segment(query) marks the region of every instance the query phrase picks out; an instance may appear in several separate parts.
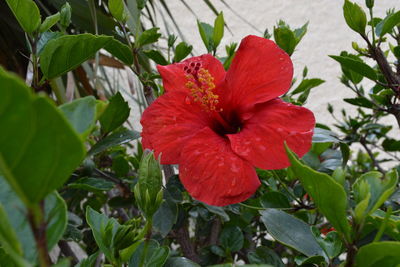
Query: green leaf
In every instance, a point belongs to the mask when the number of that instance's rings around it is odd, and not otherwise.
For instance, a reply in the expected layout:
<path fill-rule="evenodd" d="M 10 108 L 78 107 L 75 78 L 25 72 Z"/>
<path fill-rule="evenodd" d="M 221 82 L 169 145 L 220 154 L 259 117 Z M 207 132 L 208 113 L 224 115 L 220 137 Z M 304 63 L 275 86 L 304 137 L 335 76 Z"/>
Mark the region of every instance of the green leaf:
<path fill-rule="evenodd" d="M 39 10 L 37 6 L 34 1 L 30 0 L 5 0 L 22 28 L 26 33 L 31 34 L 36 31 L 39 27 L 41 22 L 41 18 Z"/>
<path fill-rule="evenodd" d="M 191 52 L 193 48 L 192 46 L 185 43 L 186 42 L 181 42 L 176 46 L 175 51 L 174 62 L 179 62 L 189 55 Z"/>
<path fill-rule="evenodd" d="M 145 256 L 143 265 L 140 266 L 145 267 L 162 267 L 166 261 L 168 257 L 169 253 L 169 248 L 165 246 L 160 246 L 157 241 L 153 240 L 149 240 L 148 248 L 147 252 Z M 140 261 L 143 254 L 144 244 L 144 242 L 142 242 L 137 249 L 130 259 L 128 267 L 135 267 L 139 266 Z"/>
<path fill-rule="evenodd" d="M 111 98 L 109 103 L 107 107 L 100 118 L 100 122 L 103 133 L 108 133 L 114 130 L 123 124 L 129 116 L 130 110 L 128 103 L 125 101 L 120 92 L 119 92 Z"/>
<path fill-rule="evenodd" d="M 161 35 L 162 34 L 158 33 L 159 28 L 153 28 L 143 32 L 139 37 L 136 42 L 136 47 L 141 47 L 152 43 L 157 42 L 157 41 Z"/>
<path fill-rule="evenodd" d="M 160 65 L 168 65 L 168 62 L 162 54 L 157 50 L 146 50 L 148 51 L 143 51 L 143 52 L 145 55 L 156 63 Z"/>
<path fill-rule="evenodd" d="M 72 126 L 74 127 L 75 131 L 79 133 L 82 137 L 84 141 L 95 125 L 97 115 L 96 114 L 96 109 L 97 103 L 96 99 L 92 96 L 88 96 L 86 97 L 77 99 L 71 102 L 61 105 L 59 108 Z"/>
<path fill-rule="evenodd" d="M 165 264 L 164 267 L 201 267 L 198 264 L 184 257 L 172 257 L 168 259 Z"/>
<path fill-rule="evenodd" d="M 344 101 L 353 105 L 368 108 L 373 108 L 374 106 L 372 102 L 365 98 L 359 97 L 355 98 L 345 98 L 343 99 Z"/>
<path fill-rule="evenodd" d="M 104 151 L 109 148 L 126 143 L 133 140 L 137 139 L 140 137 L 140 133 L 138 132 L 126 129 L 124 129 L 115 132 L 102 139 L 93 146 L 92 147 L 87 154 L 89 155 L 87 156 L 92 156 L 99 153 Z"/>
<path fill-rule="evenodd" d="M 384 241 L 386 242 L 377 242 L 368 244 L 360 248 L 356 256 L 355 261 L 355 267 L 368 267 L 383 266 L 387 267 L 391 266 L 396 267 L 400 261 L 400 242 Z"/>
<path fill-rule="evenodd" d="M 199 32 L 203 42 L 208 52 L 210 52 L 212 51 L 213 41 L 213 34 L 214 30 L 212 26 L 206 23 L 205 23 L 198 21 L 197 21 Z"/>
<path fill-rule="evenodd" d="M 85 177 L 67 185 L 70 188 L 80 189 L 90 191 L 92 192 L 107 191 L 111 190 L 115 185 L 113 182 L 98 178 Z"/>
<path fill-rule="evenodd" d="M 214 50 L 215 49 L 216 49 L 220 43 L 223 37 L 224 33 L 224 19 L 222 11 L 217 17 L 214 22 L 213 37 Z"/>
<path fill-rule="evenodd" d="M 60 76 L 77 67 L 88 59 L 92 58 L 99 49 L 103 48 L 109 44 L 113 38 L 110 36 L 97 36 L 90 34 L 80 34 L 76 35 L 66 35 L 53 40 L 49 41 L 41 53 L 40 62 L 42 72 L 46 78 L 51 79 Z"/>
<path fill-rule="evenodd" d="M 361 34 L 364 34 L 367 22 L 366 14 L 365 13 L 360 6 L 347 0 L 345 0 L 345 2 L 343 6 L 343 12 L 345 20 L 349 27 L 353 30 Z"/>
<path fill-rule="evenodd" d="M 255 251 L 249 252 L 247 256 L 248 256 L 249 262 L 253 264 L 261 264 L 266 263 L 276 267 L 285 267 L 285 265 L 282 261 L 280 257 L 276 253 L 276 252 L 269 248 L 264 246 L 259 246 L 261 247 L 257 247 Z"/>
<path fill-rule="evenodd" d="M 331 177 L 324 173 L 320 173 L 301 163 L 290 149 L 286 146 L 287 153 L 291 164 L 290 168 L 293 172 L 300 180 L 304 188 L 311 197 L 313 198 L 314 202 L 320 211 L 328 220 L 336 230 L 342 233 L 348 238 L 350 237 L 350 227 L 346 217 L 347 203 L 347 196 L 345 191 L 342 186 Z"/>
<path fill-rule="evenodd" d="M 108 6 L 111 13 L 114 18 L 119 21 L 124 22 L 126 21 L 127 17 L 127 15 L 125 11 L 125 8 L 123 0 L 109 0 L 108 2 Z"/>
<path fill-rule="evenodd" d="M 398 176 L 397 171 L 394 169 L 384 175 L 382 173 L 375 171 L 368 172 L 358 178 L 353 185 L 355 199 L 357 203 L 363 201 L 370 193 L 368 204 L 364 212 L 364 217 L 372 213 L 380 207 L 390 196 L 394 192 L 398 180 Z"/>
<path fill-rule="evenodd" d="M 233 252 L 238 251 L 243 247 L 244 239 L 243 233 L 239 227 L 228 227 L 223 229 L 219 238 L 221 244 L 224 248 L 230 252 Z"/>
<path fill-rule="evenodd" d="M 268 192 L 262 195 L 260 199 L 260 204 L 265 208 L 290 208 L 290 204 L 288 198 L 283 194 L 279 192 L 273 191 L 272 192 Z"/>
<path fill-rule="evenodd" d="M 289 55 L 292 55 L 294 51 L 297 44 L 297 41 L 294 33 L 290 28 L 285 25 L 279 25 L 276 27 L 274 27 L 274 38 L 277 45 L 282 49 Z"/>
<path fill-rule="evenodd" d="M 164 201 L 159 208 L 155 213 L 153 217 L 153 229 L 160 233 L 163 238 L 165 238 L 171 230 L 174 224 L 176 223 L 178 214 L 178 209 L 176 203 L 174 203 L 170 201 Z"/>
<path fill-rule="evenodd" d="M 75 267 L 94 267 L 96 262 L 96 260 L 99 254 L 99 251 L 91 255 L 87 258 L 80 261 Z"/>
<path fill-rule="evenodd" d="M 395 139 L 390 138 L 386 138 L 383 142 L 382 145 L 385 151 L 400 151 L 400 141 Z"/>
<path fill-rule="evenodd" d="M 292 92 L 292 95 L 297 94 L 302 92 L 311 90 L 312 88 L 316 87 L 325 82 L 326 81 L 316 78 L 312 78 L 314 79 L 303 79 L 296 89 Z"/>
<path fill-rule="evenodd" d="M 336 134 L 333 132 L 329 130 L 324 129 L 317 127 L 314 130 L 314 132 L 312 142 L 315 143 L 337 143 L 340 141 Z"/>
<path fill-rule="evenodd" d="M 105 49 L 115 57 L 125 64 L 129 66 L 133 64 L 133 54 L 130 47 L 115 39 L 113 39 L 103 48 Z"/>
<path fill-rule="evenodd" d="M 260 212 L 261 216 L 261 220 L 264 224 L 267 229 L 268 233 L 278 241 L 283 244 L 293 248 L 307 256 L 324 255 L 324 252 L 315 239 L 311 231 L 310 226 L 295 217 L 284 212 L 276 209 L 267 209 Z"/>
<path fill-rule="evenodd" d="M 89 206 L 87 206 L 86 213 L 86 219 L 91 229 L 96 242 L 100 249 L 106 257 L 110 262 L 114 262 L 115 259 L 112 248 L 112 241 L 117 232 L 119 226 L 120 226 L 118 222 L 113 218 L 108 218 L 106 215 L 98 213 Z"/>
<path fill-rule="evenodd" d="M 62 185 L 68 178 L 72 172 L 80 163 L 84 155 L 84 147 L 80 138 L 72 128 L 58 109 L 48 99 L 31 94 L 30 89 L 18 78 L 0 69 L 0 96 L 0 125 L 2 125 L 2 133 L 0 137 L 0 170 L 15 191 L 27 206 L 40 202 L 48 194 Z"/>
<path fill-rule="evenodd" d="M 22 246 L 23 255 L 26 260 L 33 263 L 36 261 L 37 253 L 35 240 L 33 234 L 26 217 L 27 211 L 25 206 L 18 197 L 2 176 L 0 174 L 0 202 L 4 208 L 12 228 L 10 232 L 14 230 L 20 243 Z M 46 197 L 45 202 L 45 219 L 47 223 L 47 230 L 46 232 L 48 249 L 51 250 L 56 245 L 63 235 L 67 225 L 67 211 L 65 202 L 55 191 Z"/>
<path fill-rule="evenodd" d="M 375 31 L 378 37 L 379 35 L 380 37 L 386 34 L 391 32 L 396 25 L 400 24 L 400 11 L 398 11 L 398 12 L 387 15 L 387 17 L 383 20 L 379 22 L 376 26 Z"/>
<path fill-rule="evenodd" d="M 39 28 L 39 32 L 42 33 L 47 31 L 53 26 L 60 20 L 60 14 L 58 11 L 56 14 L 46 17 L 46 18 Z"/>
<path fill-rule="evenodd" d="M 40 56 L 44 48 L 49 41 L 57 38 L 62 36 L 64 35 L 60 32 L 46 32 L 42 33 L 39 40 L 37 44 L 37 54 Z"/>
<path fill-rule="evenodd" d="M 373 80 L 371 81 L 375 81 L 377 80 L 377 76 L 375 70 L 363 62 L 358 60 L 353 59 L 349 57 L 343 56 L 336 56 L 330 55 L 331 59 L 332 58 L 341 64 L 342 68 L 346 68 L 367 78 Z"/>
<path fill-rule="evenodd" d="M 332 259 L 338 256 L 342 250 L 342 242 L 339 235 L 336 231 L 331 231 L 326 235 L 325 239 L 321 238 L 316 239 L 318 242 L 324 250 L 330 259 Z"/>

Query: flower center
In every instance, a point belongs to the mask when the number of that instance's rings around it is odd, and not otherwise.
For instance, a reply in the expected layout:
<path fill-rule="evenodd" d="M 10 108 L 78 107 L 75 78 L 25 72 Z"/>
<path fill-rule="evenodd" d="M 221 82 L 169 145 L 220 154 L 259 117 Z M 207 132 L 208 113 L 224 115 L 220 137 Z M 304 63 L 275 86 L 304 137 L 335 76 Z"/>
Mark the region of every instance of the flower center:
<path fill-rule="evenodd" d="M 219 96 L 215 93 L 214 89 L 216 88 L 214 81 L 214 78 L 207 69 L 203 68 L 200 62 L 192 62 L 183 68 L 186 74 L 187 83 L 185 85 L 189 90 L 193 101 L 199 103 L 203 109 L 210 115 L 210 117 L 214 118 L 216 122 L 215 126 L 213 127 L 216 132 L 221 135 L 235 133 L 239 131 L 238 123 L 236 123 L 236 119 L 232 122 L 231 120 L 227 120 L 225 116 L 222 113 L 223 109 L 217 107 L 219 102 L 218 100 Z"/>

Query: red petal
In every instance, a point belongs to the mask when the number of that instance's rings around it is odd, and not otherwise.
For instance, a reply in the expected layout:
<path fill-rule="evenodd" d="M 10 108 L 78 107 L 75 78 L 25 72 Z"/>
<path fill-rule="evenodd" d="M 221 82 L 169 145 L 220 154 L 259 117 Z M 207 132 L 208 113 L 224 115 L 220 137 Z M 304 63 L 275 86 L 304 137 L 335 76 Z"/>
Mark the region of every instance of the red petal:
<path fill-rule="evenodd" d="M 210 54 L 205 54 L 200 56 L 187 59 L 179 63 L 172 64 L 165 66 L 157 65 L 157 69 L 162 77 L 164 89 L 168 92 L 182 90 L 186 91 L 188 90 L 185 86 L 186 82 L 187 84 L 186 74 L 184 71 L 184 66 L 190 66 L 191 63 L 195 63 L 199 62 L 203 68 L 207 69 L 214 78 L 214 83 L 219 84 L 225 77 L 225 71 L 221 62 Z"/>
<path fill-rule="evenodd" d="M 142 141 L 144 148 L 154 149 L 157 156 L 162 152 L 161 161 L 162 164 L 175 164 L 179 161 L 181 150 L 188 138 L 209 124 L 209 118 L 205 112 L 200 107 L 197 103 L 192 103 L 189 98 L 187 93 L 181 92 L 171 92 L 163 95 L 150 105 L 144 112 L 142 116 L 141 123 L 143 127 L 142 134 Z"/>
<path fill-rule="evenodd" d="M 313 114 L 310 110 L 284 102 L 280 99 L 276 99 L 257 106 L 254 114 L 249 120 L 244 122 L 243 128 L 239 133 L 228 135 L 233 151 L 258 167 L 264 169 L 280 169 L 288 167 L 290 164 L 284 148 L 284 142 L 300 157 L 307 153 L 311 147 L 313 131 L 315 124 L 315 119 Z"/>
<path fill-rule="evenodd" d="M 272 41 L 264 38 L 250 35 L 243 39 L 239 48 L 226 75 L 226 80 L 230 95 L 229 100 L 234 108 L 239 108 L 240 113 L 247 110 L 255 105 L 275 98 L 287 92 L 290 87 L 293 75 L 293 65 L 289 56 Z"/>
<path fill-rule="evenodd" d="M 207 127 L 192 137 L 182 150 L 180 166 L 179 165 L 180 178 L 184 186 L 187 190 L 194 198 L 210 205 L 223 206 L 244 201 L 252 195 L 256 191 L 260 184 L 259 180 L 253 167 L 246 161 L 235 155 L 230 147 L 228 140 L 219 136 Z"/>

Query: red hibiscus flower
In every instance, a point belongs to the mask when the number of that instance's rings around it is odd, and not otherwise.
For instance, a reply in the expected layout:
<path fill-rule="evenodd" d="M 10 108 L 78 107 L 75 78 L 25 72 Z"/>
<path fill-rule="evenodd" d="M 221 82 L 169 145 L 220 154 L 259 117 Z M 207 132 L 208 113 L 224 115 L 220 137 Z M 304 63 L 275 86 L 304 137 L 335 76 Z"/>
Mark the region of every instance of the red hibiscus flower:
<path fill-rule="evenodd" d="M 236 203 L 246 200 L 256 191 L 260 184 L 254 167 L 265 169 L 280 169 L 290 166 L 284 147 L 284 141 L 300 158 L 310 149 L 315 120 L 312 112 L 307 109 L 284 102 L 278 98 L 290 89 L 293 73 L 291 58 L 272 41 L 257 36 L 249 36 L 244 38 L 232 62 L 230 69 L 226 72 L 219 60 L 208 54 L 190 58 L 182 62 L 164 66 L 158 66 L 166 93 L 161 96 L 144 111 L 141 122 L 143 127 L 142 136 L 143 146 L 161 155 L 161 164 L 179 164 L 179 173 L 181 181 L 188 192 L 196 199 L 211 205 L 222 206 Z"/>

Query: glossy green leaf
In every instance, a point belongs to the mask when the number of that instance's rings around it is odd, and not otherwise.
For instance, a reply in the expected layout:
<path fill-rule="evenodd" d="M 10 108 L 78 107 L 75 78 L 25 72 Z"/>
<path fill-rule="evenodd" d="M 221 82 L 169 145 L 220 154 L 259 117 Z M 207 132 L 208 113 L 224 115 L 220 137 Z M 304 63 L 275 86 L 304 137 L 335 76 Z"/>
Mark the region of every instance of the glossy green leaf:
<path fill-rule="evenodd" d="M 290 208 L 290 204 L 288 199 L 285 195 L 281 193 L 276 191 L 271 191 L 273 192 L 268 192 L 264 194 L 260 197 L 260 204 L 265 208 Z"/>
<path fill-rule="evenodd" d="M 140 137 L 140 133 L 138 132 L 126 129 L 122 129 L 113 133 L 102 139 L 98 142 L 89 150 L 88 155 L 89 156 L 91 156 L 97 154 L 106 150 L 109 148 L 126 143 L 133 140 L 137 139 Z"/>
<path fill-rule="evenodd" d="M 175 51 L 174 62 L 179 62 L 189 55 L 191 52 L 193 48 L 192 46 L 185 43 L 186 42 L 181 42 L 176 46 Z"/>
<path fill-rule="evenodd" d="M 198 21 L 197 20 L 198 28 L 199 32 L 202 40 L 208 52 L 210 52 L 212 51 L 213 41 L 213 34 L 214 30 L 212 26 L 206 23 L 205 23 Z"/>
<path fill-rule="evenodd" d="M 248 258 L 250 263 L 255 264 L 264 264 L 262 263 L 271 264 L 272 266 L 279 267 L 285 267 L 285 265 L 277 254 L 276 252 L 269 248 L 264 246 L 259 246 L 261 247 L 257 247 L 255 251 L 253 251 L 249 252 L 247 256 Z"/>
<path fill-rule="evenodd" d="M 384 241 L 386 242 L 377 242 L 368 244 L 360 248 L 356 256 L 355 263 L 355 267 L 378 267 L 376 266 L 395 267 L 399 265 L 400 259 L 400 242 Z"/>
<path fill-rule="evenodd" d="M 345 0 L 345 2 L 343 6 L 343 12 L 345 20 L 349 27 L 355 31 L 361 34 L 364 34 L 367 22 L 366 14 L 365 13 L 360 6 L 347 0 Z"/>
<path fill-rule="evenodd" d="M 112 39 L 105 47 L 105 49 L 115 57 L 125 64 L 129 66 L 133 64 L 133 53 L 130 47 L 127 45 L 115 39 Z"/>
<path fill-rule="evenodd" d="M 311 89 L 320 85 L 326 81 L 320 79 L 314 78 L 312 79 L 303 79 L 299 85 L 297 87 L 292 93 L 293 95 L 296 94 L 306 91 L 311 90 Z"/>
<path fill-rule="evenodd" d="M 164 201 L 160 206 L 153 216 L 153 229 L 160 233 L 162 237 L 166 237 L 171 230 L 173 226 L 176 222 L 178 214 L 178 209 L 176 203 L 174 203 L 170 201 Z"/>
<path fill-rule="evenodd" d="M 157 41 L 161 35 L 162 34 L 158 33 L 159 28 L 153 28 L 143 32 L 139 37 L 136 42 L 136 46 L 139 47 L 140 47 L 153 43 Z"/>
<path fill-rule="evenodd" d="M 41 22 L 41 18 L 39 10 L 37 6 L 34 1 L 30 0 L 6 0 L 7 3 L 23 30 L 29 34 L 31 34 L 36 31 L 39 27 Z"/>
<path fill-rule="evenodd" d="M 344 234 L 348 239 L 350 235 L 350 226 L 347 220 L 346 209 L 347 211 L 347 196 L 343 187 L 327 174 L 318 172 L 301 163 L 290 149 L 286 147 L 287 152 L 291 165 L 290 169 L 292 170 L 295 176 L 299 178 L 304 188 L 313 199 L 317 207 L 333 226 L 338 231 Z"/>
<path fill-rule="evenodd" d="M 274 38 L 277 45 L 290 55 L 292 55 L 294 51 L 297 44 L 297 41 L 294 33 L 290 28 L 286 26 L 282 26 L 278 25 L 279 26 L 274 28 Z"/>
<path fill-rule="evenodd" d="M 13 228 L 22 247 L 23 255 L 28 262 L 35 262 L 37 256 L 36 243 L 26 217 L 27 211 L 25 206 L 18 197 L 2 176 L 0 174 L 0 202 L 3 206 L 8 217 L 9 221 Z M 47 231 L 46 233 L 48 247 L 50 251 L 62 237 L 67 225 L 67 211 L 65 202 L 55 191 L 46 197 L 45 202 L 45 219 L 47 222 Z"/>
<path fill-rule="evenodd" d="M 168 259 L 165 264 L 164 267 L 200 267 L 200 265 L 184 257 L 172 257 Z"/>
<path fill-rule="evenodd" d="M 373 108 L 374 106 L 372 102 L 365 98 L 361 97 L 356 97 L 358 98 L 345 98 L 343 99 L 344 101 L 353 105 L 362 107 L 367 108 Z"/>
<path fill-rule="evenodd" d="M 47 31 L 59 21 L 60 17 L 60 13 L 58 11 L 56 14 L 46 17 L 46 18 L 41 25 L 39 29 L 40 32 L 42 33 Z"/>
<path fill-rule="evenodd" d="M 362 61 L 356 60 L 349 57 L 341 56 L 336 56 L 330 55 L 331 59 L 332 58 L 338 62 L 342 65 L 342 67 L 346 68 L 367 78 L 371 79 L 372 81 L 376 81 L 377 79 L 377 75 L 374 69 L 373 69 Z"/>
<path fill-rule="evenodd" d="M 156 63 L 160 65 L 167 65 L 168 63 L 168 62 L 165 58 L 161 53 L 160 51 L 156 50 L 146 50 L 148 51 L 143 51 L 143 52 L 145 55 Z"/>
<path fill-rule="evenodd" d="M 214 22 L 213 36 L 213 40 L 214 48 L 218 47 L 223 37 L 224 33 L 224 19 L 222 11 L 217 17 Z"/>
<path fill-rule="evenodd" d="M 111 36 L 97 36 L 90 34 L 79 34 L 77 35 L 66 35 L 53 40 L 49 41 L 41 53 L 40 62 L 42 72 L 46 78 L 51 79 L 60 76 L 77 67 L 87 60 L 93 57 L 98 50 L 108 45 L 113 39 Z"/>
<path fill-rule="evenodd" d="M 276 209 L 267 209 L 260 212 L 261 216 L 261 220 L 264 224 L 267 229 L 268 233 L 278 241 L 283 244 L 291 247 L 302 253 L 307 256 L 324 255 L 322 248 L 320 247 L 311 231 L 310 226 L 295 217 L 284 212 Z"/>
<path fill-rule="evenodd" d="M 160 246 L 157 241 L 153 240 L 149 240 L 148 249 L 144 259 L 142 267 L 162 267 L 166 261 L 168 257 L 169 253 L 169 248 L 165 246 Z M 143 256 L 144 245 L 143 241 L 137 249 L 130 259 L 128 267 L 137 267 L 141 261 L 141 257 Z"/>
<path fill-rule="evenodd" d="M 109 218 L 105 215 L 97 212 L 88 206 L 86 210 L 86 219 L 91 229 L 96 242 L 100 249 L 102 251 L 109 261 L 114 262 L 115 259 L 112 248 L 112 242 L 114 237 L 117 232 L 119 226 L 120 226 L 118 222 L 113 218 Z"/>
<path fill-rule="evenodd" d="M 112 182 L 104 179 L 88 177 L 85 177 L 67 185 L 70 188 L 80 189 L 89 191 L 93 192 L 106 191 L 112 190 L 111 189 L 116 185 Z"/>
<path fill-rule="evenodd" d="M 128 103 L 125 101 L 120 92 L 119 92 L 111 98 L 109 103 L 107 107 L 101 116 L 99 120 L 101 125 L 102 130 L 104 133 L 108 133 L 114 130 L 123 124 L 129 116 L 130 110 Z"/>
<path fill-rule="evenodd" d="M 80 138 L 57 108 L 47 98 L 34 96 L 26 85 L 18 78 L 0 69 L 0 96 L 0 124 L 3 128 L 0 138 L 0 170 L 20 198 L 29 206 L 39 202 L 48 194 L 62 185 L 84 157 L 84 147 Z"/>
<path fill-rule="evenodd" d="M 127 17 L 127 13 L 126 15 L 125 10 L 124 1 L 122 0 L 109 0 L 108 2 L 108 6 L 111 13 L 113 17 L 119 21 L 123 22 L 126 21 Z"/>
<path fill-rule="evenodd" d="M 377 36 L 382 36 L 386 34 L 391 32 L 395 26 L 400 24 L 400 11 L 396 11 L 398 12 L 387 15 L 387 17 L 377 24 L 375 30 Z"/>
<path fill-rule="evenodd" d="M 62 112 L 69 122 L 74 128 L 76 132 L 78 132 L 85 140 L 95 125 L 97 115 L 96 109 L 97 103 L 96 99 L 92 96 L 88 96 L 86 97 L 77 99 L 71 102 L 64 104 L 59 107 Z"/>
<path fill-rule="evenodd" d="M 220 243 L 224 248 L 230 252 L 234 252 L 239 250 L 243 247 L 244 239 L 243 233 L 239 227 L 228 227 L 223 229 L 219 238 L 220 242 Z"/>
<path fill-rule="evenodd" d="M 87 258 L 80 261 L 75 267 L 94 267 L 96 262 L 96 260 L 99 254 L 99 252 L 97 252 L 91 255 Z"/>
<path fill-rule="evenodd" d="M 376 171 L 372 171 L 364 174 L 357 179 L 353 185 L 354 192 L 354 196 L 357 203 L 361 202 L 368 197 L 367 203 L 368 203 L 364 210 L 364 216 L 372 213 L 380 207 L 390 196 L 394 192 L 398 180 L 398 176 L 397 172 L 394 168 L 393 170 L 385 174 L 385 176 L 381 173 Z"/>

